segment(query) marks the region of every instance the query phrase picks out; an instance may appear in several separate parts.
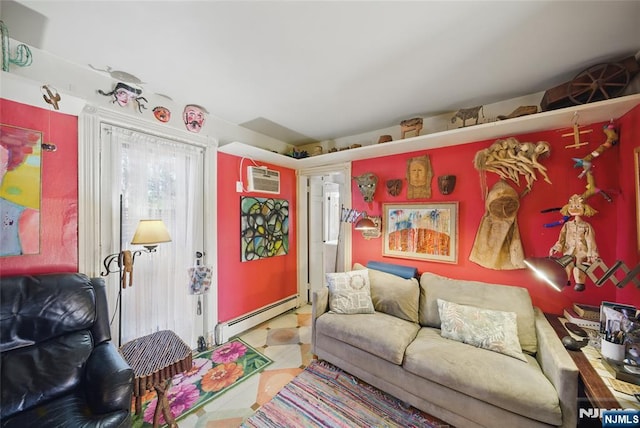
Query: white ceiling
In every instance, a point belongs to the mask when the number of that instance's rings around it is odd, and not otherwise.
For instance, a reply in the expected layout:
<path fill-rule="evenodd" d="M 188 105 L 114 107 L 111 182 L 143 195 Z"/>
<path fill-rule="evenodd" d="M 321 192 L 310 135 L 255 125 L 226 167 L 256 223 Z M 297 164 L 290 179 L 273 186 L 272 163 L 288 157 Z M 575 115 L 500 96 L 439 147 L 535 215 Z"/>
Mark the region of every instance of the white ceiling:
<path fill-rule="evenodd" d="M 547 90 L 574 77 L 577 73 L 594 64 L 623 58 L 640 52 L 640 1 L 512 1 L 508 2 L 414 1 L 315 1 L 21 1 L 14 3 L 3 0 L 3 19 L 10 30 L 11 37 L 82 66 L 125 71 L 141 79 L 144 90 L 167 95 L 177 102 L 201 104 L 213 115 L 292 143 L 331 139 L 384 128 L 416 115 L 425 117 Z"/>

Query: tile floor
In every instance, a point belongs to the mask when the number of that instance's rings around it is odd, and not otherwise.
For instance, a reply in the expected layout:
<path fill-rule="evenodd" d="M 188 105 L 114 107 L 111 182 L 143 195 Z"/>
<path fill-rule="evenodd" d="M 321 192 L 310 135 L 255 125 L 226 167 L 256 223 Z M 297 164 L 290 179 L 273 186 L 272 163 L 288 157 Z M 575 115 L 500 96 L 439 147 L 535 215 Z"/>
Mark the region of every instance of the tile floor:
<path fill-rule="evenodd" d="M 312 358 L 311 349 L 311 305 L 305 305 L 300 308 L 289 311 L 238 336 L 244 341 L 273 360 L 275 361 L 259 374 L 251 377 L 178 422 L 180 428 L 237 428 L 244 419 L 252 415 L 260 406 L 268 401 L 308 365 Z"/>

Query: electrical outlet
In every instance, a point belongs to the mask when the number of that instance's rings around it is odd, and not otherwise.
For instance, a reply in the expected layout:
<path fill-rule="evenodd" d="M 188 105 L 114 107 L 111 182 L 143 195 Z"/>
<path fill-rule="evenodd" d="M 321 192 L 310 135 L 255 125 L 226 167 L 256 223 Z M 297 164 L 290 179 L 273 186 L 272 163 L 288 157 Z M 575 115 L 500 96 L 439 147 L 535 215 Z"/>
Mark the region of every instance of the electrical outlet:
<path fill-rule="evenodd" d="M 243 183 L 241 181 L 237 181 L 236 184 L 236 192 L 240 193 L 241 192 L 243 191 Z"/>

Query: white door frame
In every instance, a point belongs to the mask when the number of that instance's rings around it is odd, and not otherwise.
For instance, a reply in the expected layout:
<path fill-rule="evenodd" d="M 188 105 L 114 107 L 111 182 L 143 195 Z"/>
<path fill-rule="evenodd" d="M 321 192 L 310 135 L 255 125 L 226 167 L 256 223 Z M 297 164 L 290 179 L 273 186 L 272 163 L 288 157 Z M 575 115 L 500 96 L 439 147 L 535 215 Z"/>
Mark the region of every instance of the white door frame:
<path fill-rule="evenodd" d="M 206 137 L 140 119 L 91 105 L 86 105 L 79 117 L 78 160 L 78 257 L 79 271 L 90 277 L 100 277 L 103 253 L 100 240 L 101 211 L 100 206 L 100 133 L 101 123 L 106 123 L 165 138 L 169 138 L 205 148 L 204 171 L 204 220 L 203 237 L 206 264 L 213 265 L 213 279 L 208 296 L 213 296 L 213 301 L 207 299 L 203 309 L 203 317 L 205 325 L 205 334 L 213 335 L 215 327 L 212 323 L 218 319 L 217 308 L 217 175 L 217 140 L 211 137 Z"/>
<path fill-rule="evenodd" d="M 309 303 L 308 294 L 309 287 L 308 278 L 309 269 L 308 250 L 309 241 L 308 232 L 308 216 L 309 212 L 308 207 L 308 196 L 309 192 L 308 185 L 308 179 L 312 176 L 325 175 L 333 173 L 339 173 L 343 174 L 345 183 L 340 192 L 345 208 L 351 208 L 351 162 L 348 162 L 339 164 L 298 170 L 296 173 L 297 177 L 297 220 L 298 230 L 297 237 L 298 259 L 298 306 Z M 343 246 L 344 266 L 351 266 L 351 253 L 352 246 L 351 233 L 345 232 L 341 238 Z"/>

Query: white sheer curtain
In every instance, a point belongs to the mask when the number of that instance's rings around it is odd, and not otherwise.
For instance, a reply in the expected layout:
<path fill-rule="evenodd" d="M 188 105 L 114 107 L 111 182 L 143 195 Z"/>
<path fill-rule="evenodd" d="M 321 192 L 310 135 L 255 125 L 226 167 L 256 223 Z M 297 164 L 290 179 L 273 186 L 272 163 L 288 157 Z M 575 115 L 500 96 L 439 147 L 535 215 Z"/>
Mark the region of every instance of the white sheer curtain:
<path fill-rule="evenodd" d="M 122 343 L 158 330 L 171 329 L 194 348 L 197 343 L 197 337 L 204 334 L 203 317 L 196 312 L 197 297 L 188 294 L 188 282 L 187 269 L 194 264 L 196 251 L 203 251 L 203 182 L 204 148 L 106 124 L 102 124 L 101 130 L 102 140 L 107 147 L 104 153 L 110 166 L 111 186 L 108 197 L 112 203 L 112 246 L 119 243 L 119 195 L 123 195 L 122 232 L 123 249 L 137 250 L 130 243 L 140 219 L 163 219 L 168 229 L 173 242 L 160 244 L 155 253 L 146 253 L 136 256 L 133 271 L 133 285 L 124 289 L 122 295 Z M 111 288 L 109 308 L 116 308 L 117 283 Z M 112 326 L 117 326 L 118 321 L 115 316 Z"/>

